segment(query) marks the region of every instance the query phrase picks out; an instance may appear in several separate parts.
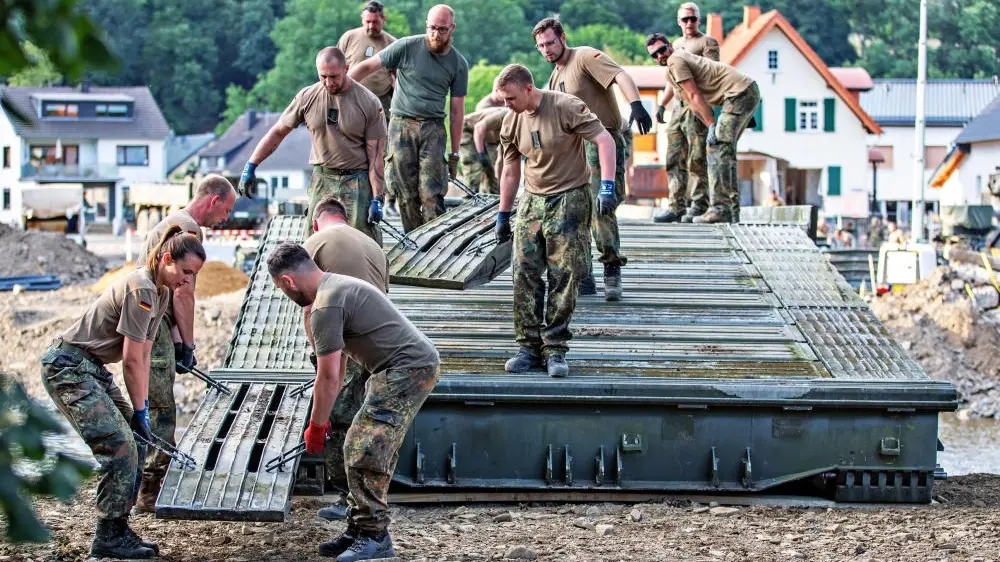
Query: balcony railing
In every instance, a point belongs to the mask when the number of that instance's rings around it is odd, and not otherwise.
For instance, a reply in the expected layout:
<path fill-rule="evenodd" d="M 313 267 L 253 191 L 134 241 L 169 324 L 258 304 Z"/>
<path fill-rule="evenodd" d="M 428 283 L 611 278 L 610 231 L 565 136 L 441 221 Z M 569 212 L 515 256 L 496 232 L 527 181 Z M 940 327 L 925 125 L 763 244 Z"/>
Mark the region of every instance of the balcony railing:
<path fill-rule="evenodd" d="M 110 179 L 119 177 L 119 171 L 116 165 L 105 164 L 85 165 L 50 164 L 46 163 L 41 165 L 24 164 L 21 169 L 21 177 L 27 179 L 31 178 L 40 179 Z"/>

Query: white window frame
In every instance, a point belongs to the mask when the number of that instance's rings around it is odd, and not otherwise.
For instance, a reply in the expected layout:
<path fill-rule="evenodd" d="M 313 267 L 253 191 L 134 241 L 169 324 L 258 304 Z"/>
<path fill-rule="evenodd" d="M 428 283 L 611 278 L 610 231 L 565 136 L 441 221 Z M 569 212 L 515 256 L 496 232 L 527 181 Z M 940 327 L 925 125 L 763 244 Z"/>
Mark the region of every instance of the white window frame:
<path fill-rule="evenodd" d="M 779 64 L 778 51 L 773 49 L 768 51 L 768 58 L 767 62 L 769 71 L 775 71 L 779 70 Z M 772 57 L 773 59 L 773 65 L 772 62 Z"/>
<path fill-rule="evenodd" d="M 798 132 L 822 132 L 822 118 L 819 100 L 798 100 L 796 127 Z"/>

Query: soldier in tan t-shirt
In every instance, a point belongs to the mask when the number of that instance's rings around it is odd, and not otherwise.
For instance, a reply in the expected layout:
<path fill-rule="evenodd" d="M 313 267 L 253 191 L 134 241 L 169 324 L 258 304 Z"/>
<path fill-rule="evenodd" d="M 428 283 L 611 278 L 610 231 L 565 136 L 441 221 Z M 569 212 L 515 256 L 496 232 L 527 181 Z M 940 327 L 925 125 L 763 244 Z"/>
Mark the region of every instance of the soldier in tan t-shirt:
<path fill-rule="evenodd" d="M 370 0 L 363 8 L 361 14 L 362 26 L 347 31 L 339 39 L 336 46 L 343 51 L 349 65 L 354 66 L 376 55 L 397 39 L 383 30 L 385 19 L 383 5 L 376 0 Z M 375 71 L 359 83 L 378 97 L 382 105 L 387 121 L 390 116 L 390 108 L 394 85 L 394 76 L 385 68 Z"/>
<path fill-rule="evenodd" d="M 739 222 L 739 200 L 736 155 L 736 144 L 751 120 L 760 100 L 760 93 L 756 82 L 729 65 L 677 50 L 662 35 L 647 40 L 647 50 L 661 66 L 667 66 L 667 78 L 675 93 L 690 106 L 692 112 L 707 126 L 708 168 L 710 207 L 706 213 L 691 219 L 696 223 Z M 717 123 L 712 109 L 713 105 L 723 106 Z"/>
<path fill-rule="evenodd" d="M 652 120 L 641 101 L 637 87 L 631 77 L 605 53 L 590 47 L 568 48 L 562 24 L 556 18 L 545 18 L 532 29 L 537 48 L 554 67 L 548 81 L 548 88 L 573 95 L 582 100 L 599 119 L 615 142 L 615 174 L 613 192 L 615 203 L 610 209 L 594 204 L 591 226 L 600 261 L 604 266 L 605 300 L 615 301 L 620 299 L 622 292 L 620 268 L 627 264 L 627 257 L 621 253 L 619 231 L 614 208 L 625 199 L 625 165 L 630 147 L 626 146 L 623 134 L 624 124 L 612 86 L 616 83 L 631 106 L 630 127 L 633 121 L 637 122 L 640 134 L 645 134 L 652 128 Z M 592 198 L 597 199 L 601 185 L 597 147 L 587 144 L 587 159 L 591 172 L 590 185 Z M 596 291 L 593 274 L 589 273 L 581 282 L 580 295 L 595 295 Z"/>
<path fill-rule="evenodd" d="M 41 357 L 42 383 L 54 403 L 91 450 L 101 468 L 96 497 L 98 523 L 90 554 L 94 558 L 144 559 L 153 557 L 158 551 L 157 544 L 143 541 L 129 528 L 127 518 L 136 499 L 140 462 L 145 456 L 146 445 L 154 440 L 149 427 L 147 395 L 151 349 L 160 323 L 168 305 L 169 291 L 190 283 L 205 262 L 205 251 L 198 239 L 175 226 L 167 230 L 145 264 L 109 286 L 81 317 L 54 341 Z M 128 401 L 122 394 L 105 365 L 122 361 Z"/>
<path fill-rule="evenodd" d="M 302 246 L 285 242 L 273 250 L 268 259 L 268 269 L 274 283 L 291 299 L 302 307 L 312 306 L 310 324 L 317 359 L 317 371 L 309 424 L 304 435 L 307 452 L 315 454 L 323 450 L 331 413 L 342 386 L 342 379 L 348 357 L 373 374 L 366 385 L 365 399 L 345 438 L 344 453 L 348 487 L 349 522 L 343 535 L 320 545 L 320 553 L 326 556 L 336 556 L 350 549 L 355 551 L 350 560 L 363 560 L 396 556 L 387 530 L 390 522 L 387 493 L 398 457 L 398 450 L 417 412 L 434 387 L 439 376 L 439 355 L 433 343 L 402 314 L 383 291 L 362 280 L 321 271 Z"/>
<path fill-rule="evenodd" d="M 496 146 L 499 141 L 499 132 L 506 109 L 502 108 L 491 107 L 480 111 L 476 111 L 465 116 L 460 150 L 462 157 L 463 168 L 468 186 L 477 192 L 499 194 L 499 188 L 497 179 L 493 173 L 493 165 L 496 160 Z M 475 135 L 478 128 L 484 136 L 484 141 L 480 143 L 475 142 Z M 492 143 L 486 142 L 485 136 L 490 136 L 494 139 Z M 479 128 L 482 123 L 486 123 L 485 127 Z"/>
<path fill-rule="evenodd" d="M 171 292 L 163 319 L 154 337 L 151 352 L 148 394 L 151 431 L 175 446 L 176 416 L 176 404 L 173 390 L 177 372 L 185 372 L 196 365 L 194 323 L 196 278 L 190 284 L 186 284 Z M 227 219 L 237 198 L 233 185 L 222 175 L 210 174 L 201 180 L 194 192 L 194 197 L 187 206 L 168 215 L 148 232 L 136 263 L 145 263 L 153 252 L 165 232 L 173 226 L 178 226 L 185 232 L 203 241 L 202 227 L 212 228 Z M 142 459 L 143 471 L 139 497 L 135 507 L 138 512 L 154 512 L 156 499 L 171 459 L 160 451 L 150 450 L 146 459 Z"/>
<path fill-rule="evenodd" d="M 311 235 L 313 209 L 318 201 L 333 195 L 344 203 L 352 226 L 364 232 L 381 245 L 382 239 L 378 224 L 382 219 L 386 122 L 382 105 L 374 94 L 348 76 L 348 66 L 343 52 L 335 47 L 326 47 L 317 54 L 316 63 L 320 81 L 299 91 L 279 120 L 261 139 L 246 165 L 240 184 L 255 182 L 255 167 L 272 154 L 286 136 L 303 122 L 313 138 L 309 162 L 313 167 L 308 193 L 307 228 Z"/>
<path fill-rule="evenodd" d="M 571 335 L 569 325 L 575 306 L 580 281 L 586 274 L 590 266 L 589 235 L 592 201 L 588 187 L 591 175 L 586 159 L 584 141 L 592 142 L 599 148 L 602 189 L 607 188 L 608 197 L 600 196 L 600 204 L 613 205 L 614 140 L 594 114 L 579 98 L 561 92 L 535 89 L 530 71 L 522 65 L 509 65 L 501 72 L 498 83 L 510 112 L 504 118 L 500 137 L 504 161 L 501 179 L 501 198 L 495 230 L 499 244 L 515 238 L 512 252 L 513 274 L 513 311 L 516 339 L 521 349 L 504 365 L 507 372 L 522 372 L 545 365 L 551 377 L 564 377 L 569 373 L 565 357 Z M 510 217 L 522 172 L 522 156 L 526 157 L 524 168 L 524 191 L 518 203 L 515 234 L 511 232 Z"/>

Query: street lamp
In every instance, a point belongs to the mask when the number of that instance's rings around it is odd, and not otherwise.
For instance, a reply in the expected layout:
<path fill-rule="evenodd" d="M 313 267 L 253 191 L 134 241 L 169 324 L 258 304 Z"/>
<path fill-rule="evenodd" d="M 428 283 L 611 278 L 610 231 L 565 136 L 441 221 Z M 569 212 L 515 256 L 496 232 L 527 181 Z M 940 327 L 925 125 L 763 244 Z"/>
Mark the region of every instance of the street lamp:
<path fill-rule="evenodd" d="M 877 170 L 878 164 L 885 162 L 885 157 L 879 149 L 875 148 L 870 148 L 868 152 L 868 160 L 872 167 L 872 187 L 870 207 L 870 213 L 878 216 L 882 219 L 881 207 L 877 198 Z"/>

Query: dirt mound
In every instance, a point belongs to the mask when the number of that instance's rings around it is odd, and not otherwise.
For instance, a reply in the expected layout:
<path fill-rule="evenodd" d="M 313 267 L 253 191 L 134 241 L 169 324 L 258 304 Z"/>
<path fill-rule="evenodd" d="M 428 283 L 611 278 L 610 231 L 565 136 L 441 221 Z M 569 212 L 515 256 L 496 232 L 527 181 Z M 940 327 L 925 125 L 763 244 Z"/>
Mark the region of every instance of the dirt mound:
<path fill-rule="evenodd" d="M 0 223 L 0 277 L 49 274 L 57 275 L 64 284 L 74 284 L 91 281 L 102 275 L 106 269 L 105 261 L 77 244 L 63 234 L 37 231 L 22 231 Z"/>
<path fill-rule="evenodd" d="M 127 275 L 134 270 L 135 266 L 134 262 L 130 261 L 120 267 L 109 271 L 102 276 L 99 280 L 90 287 L 91 291 L 98 293 L 103 293 L 104 290 L 119 279 Z"/>
<path fill-rule="evenodd" d="M 932 378 L 954 382 L 963 405 L 973 416 L 1000 417 L 1000 364 L 996 360 L 1000 350 L 1000 311 L 988 297 L 995 291 L 985 268 L 957 264 L 938 267 L 929 278 L 907 288 L 900 295 L 886 295 L 872 301 L 872 308 L 893 334 Z M 969 294 L 970 289 L 976 298 L 976 305 Z"/>
<path fill-rule="evenodd" d="M 203 298 L 238 291 L 246 288 L 249 278 L 246 274 L 219 261 L 210 261 L 205 263 L 198 275 L 196 287 L 196 297 Z"/>

